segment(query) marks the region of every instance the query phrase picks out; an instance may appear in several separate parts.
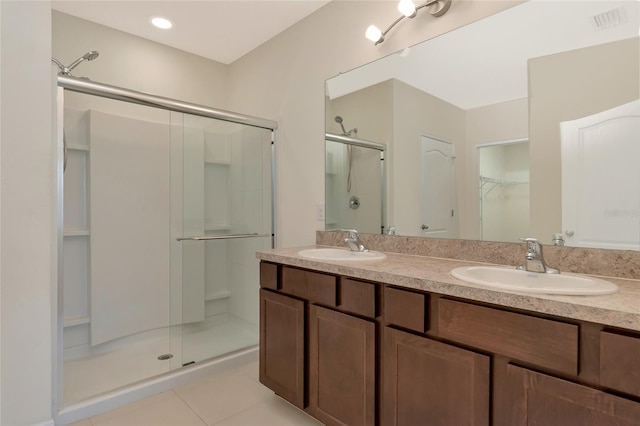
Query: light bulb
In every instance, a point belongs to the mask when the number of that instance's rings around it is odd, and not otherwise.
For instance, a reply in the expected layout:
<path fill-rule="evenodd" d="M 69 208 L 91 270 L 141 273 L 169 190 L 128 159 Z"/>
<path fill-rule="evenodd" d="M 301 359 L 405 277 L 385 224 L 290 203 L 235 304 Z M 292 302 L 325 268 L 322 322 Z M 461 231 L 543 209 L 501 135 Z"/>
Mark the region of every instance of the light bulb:
<path fill-rule="evenodd" d="M 398 4 L 398 10 L 406 17 L 412 17 L 415 15 L 416 11 L 416 7 L 412 0 L 401 0 Z"/>
<path fill-rule="evenodd" d="M 151 23 L 158 28 L 163 29 L 168 29 L 172 28 L 173 25 L 171 21 L 167 19 L 162 17 L 157 16 L 151 18 Z"/>
<path fill-rule="evenodd" d="M 374 25 L 370 25 L 366 31 L 365 35 L 367 39 L 371 40 L 372 42 L 377 43 L 383 40 L 383 38 L 381 30 Z"/>

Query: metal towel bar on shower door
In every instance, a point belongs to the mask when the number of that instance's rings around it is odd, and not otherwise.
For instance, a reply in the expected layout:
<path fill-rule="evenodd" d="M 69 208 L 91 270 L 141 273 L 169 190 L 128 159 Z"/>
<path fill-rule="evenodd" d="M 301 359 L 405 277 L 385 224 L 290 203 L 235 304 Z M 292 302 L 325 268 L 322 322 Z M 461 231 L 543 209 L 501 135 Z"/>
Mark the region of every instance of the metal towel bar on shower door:
<path fill-rule="evenodd" d="M 186 241 L 184 240 L 193 241 L 201 241 L 212 240 L 227 239 L 246 238 L 261 237 L 259 238 L 266 237 L 271 237 L 271 234 L 264 234 L 252 233 L 250 234 L 241 234 L 219 235 L 207 235 L 203 236 L 183 237 L 176 238 L 177 241 Z"/>

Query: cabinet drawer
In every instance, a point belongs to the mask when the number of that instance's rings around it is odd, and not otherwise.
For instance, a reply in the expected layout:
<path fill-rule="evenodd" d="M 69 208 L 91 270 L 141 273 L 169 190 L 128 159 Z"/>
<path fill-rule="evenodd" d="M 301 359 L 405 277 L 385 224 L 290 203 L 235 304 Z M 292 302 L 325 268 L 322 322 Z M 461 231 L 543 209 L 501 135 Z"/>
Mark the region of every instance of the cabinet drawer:
<path fill-rule="evenodd" d="M 441 337 L 499 354 L 561 372 L 577 375 L 578 369 L 578 326 L 561 322 L 464 303 L 445 299 L 440 299 L 438 307 L 438 329 Z"/>
<path fill-rule="evenodd" d="M 260 262 L 260 285 L 262 288 L 266 288 L 274 290 L 278 290 L 278 284 L 277 273 L 278 267 L 274 264 L 264 262 Z"/>
<path fill-rule="evenodd" d="M 342 278 L 340 282 L 339 291 L 339 307 L 346 311 L 372 318 L 376 318 L 376 285 L 373 284 L 346 278 Z"/>
<path fill-rule="evenodd" d="M 607 387 L 640 397 L 640 337 L 634 337 L 621 335 L 609 332 L 601 332 L 600 337 L 600 384 Z"/>
<path fill-rule="evenodd" d="M 386 323 L 395 325 L 423 333 L 427 330 L 426 319 L 426 305 L 427 297 L 425 294 L 417 293 L 389 287 L 385 287 L 384 300 L 384 318 Z"/>
<path fill-rule="evenodd" d="M 285 293 L 300 297 L 307 300 L 331 306 L 336 306 L 337 293 L 336 284 L 336 277 L 329 275 L 288 267 L 282 267 L 281 291 Z"/>

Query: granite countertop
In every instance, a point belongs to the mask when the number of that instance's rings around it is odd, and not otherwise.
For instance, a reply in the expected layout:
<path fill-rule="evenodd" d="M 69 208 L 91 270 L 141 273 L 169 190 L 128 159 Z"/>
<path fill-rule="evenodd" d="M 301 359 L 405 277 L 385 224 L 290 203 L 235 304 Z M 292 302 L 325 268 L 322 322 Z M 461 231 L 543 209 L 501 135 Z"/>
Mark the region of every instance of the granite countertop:
<path fill-rule="evenodd" d="M 449 271 L 455 267 L 484 264 L 476 262 L 392 253 L 385 253 L 387 257 L 382 260 L 358 261 L 320 261 L 304 258 L 298 255 L 299 250 L 323 246 L 310 246 L 306 247 L 284 248 L 257 252 L 257 259 L 324 272 L 415 289 L 508 307 L 521 309 L 573 319 L 587 321 L 631 330 L 640 331 L 640 280 L 600 277 L 618 285 L 619 291 L 611 295 L 595 296 L 565 296 L 516 292 L 486 288 L 462 281 L 450 275 Z"/>

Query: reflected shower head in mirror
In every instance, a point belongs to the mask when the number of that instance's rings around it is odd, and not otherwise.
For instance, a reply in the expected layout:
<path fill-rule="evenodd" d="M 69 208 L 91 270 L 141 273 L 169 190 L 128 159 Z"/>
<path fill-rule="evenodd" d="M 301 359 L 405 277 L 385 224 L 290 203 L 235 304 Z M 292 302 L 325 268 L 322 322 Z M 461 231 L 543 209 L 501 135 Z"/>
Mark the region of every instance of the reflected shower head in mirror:
<path fill-rule="evenodd" d="M 63 65 L 60 61 L 55 58 L 52 58 L 52 62 L 56 64 L 60 70 L 60 74 L 70 76 L 72 76 L 71 71 L 81 63 L 84 61 L 91 61 L 95 59 L 99 56 L 99 51 L 89 51 L 82 56 L 71 63 L 68 67 Z"/>
<path fill-rule="evenodd" d="M 343 118 L 341 116 L 337 116 L 336 115 L 335 120 L 341 126 L 343 134 L 345 134 L 347 133 L 343 124 Z"/>
<path fill-rule="evenodd" d="M 343 136 L 349 136 L 349 138 L 353 132 L 357 137 L 358 128 L 354 128 L 348 131 L 345 128 L 343 124 L 343 118 L 340 116 L 336 116 L 334 121 L 341 125 L 342 133 Z"/>

